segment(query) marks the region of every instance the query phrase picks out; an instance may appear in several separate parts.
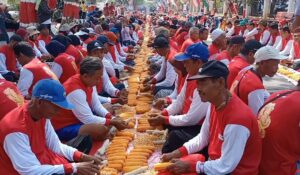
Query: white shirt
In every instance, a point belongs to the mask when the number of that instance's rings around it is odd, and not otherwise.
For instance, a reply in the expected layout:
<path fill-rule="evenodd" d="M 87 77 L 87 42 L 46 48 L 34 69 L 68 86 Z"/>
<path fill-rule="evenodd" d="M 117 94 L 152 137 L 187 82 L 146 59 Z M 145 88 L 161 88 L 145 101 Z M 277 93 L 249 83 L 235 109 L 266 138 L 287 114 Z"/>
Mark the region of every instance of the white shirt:
<path fill-rule="evenodd" d="M 215 160 L 209 160 L 204 162 L 204 173 L 208 175 L 222 175 L 230 173 L 235 169 L 242 158 L 247 141 L 250 135 L 249 129 L 241 125 L 233 124 L 226 124 L 223 135 L 224 141 L 222 145 L 221 152 L 222 154 L 220 158 Z M 209 144 L 209 139 L 210 117 L 211 109 L 209 105 L 205 119 L 200 132 L 197 136 L 187 142 L 183 145 L 187 150 L 189 154 L 195 153 L 202 150 L 206 146 Z M 196 169 L 197 173 L 200 173 L 200 166 L 201 162 L 197 162 Z"/>
<path fill-rule="evenodd" d="M 103 69 L 103 77 L 102 75 L 103 81 L 103 90 L 109 94 L 110 96 L 115 97 L 118 95 L 116 94 L 120 91 L 116 88 L 115 88 L 111 82 L 111 81 L 106 71 L 106 70 Z"/>
<path fill-rule="evenodd" d="M 23 67 L 20 72 L 20 76 L 17 86 L 23 96 L 27 96 L 29 93 L 29 89 L 31 86 L 33 82 L 33 73 L 27 69 Z"/>
<path fill-rule="evenodd" d="M 120 61 L 116 55 L 116 64 L 114 61 L 110 53 L 105 54 L 104 56 L 106 59 L 107 60 L 113 65 L 114 69 L 116 69 L 120 71 L 123 71 L 125 66 L 125 64 Z"/>
<path fill-rule="evenodd" d="M 263 45 L 269 44 L 268 43 L 270 39 L 271 35 L 272 34 L 268 31 L 270 30 L 265 30 L 262 35 L 260 39 L 260 43 Z"/>
<path fill-rule="evenodd" d="M 277 50 L 280 51 L 281 56 L 282 55 L 289 56 L 291 50 L 293 46 L 293 40 L 289 40 L 286 45 L 285 48 L 283 48 L 282 39 L 276 47 Z"/>
<path fill-rule="evenodd" d="M 232 36 L 234 33 L 234 27 L 229 28 L 225 29 L 227 30 L 226 37 L 228 37 L 228 38 Z"/>
<path fill-rule="evenodd" d="M 282 37 L 280 35 L 276 36 L 274 44 L 273 41 L 273 37 L 271 34 L 270 39 L 270 41 L 269 39 L 268 45 L 273 46 L 275 48 L 278 46 L 282 39 Z"/>
<path fill-rule="evenodd" d="M 38 48 L 41 52 L 43 54 L 49 55 L 49 53 L 46 48 L 46 44 L 44 40 L 38 40 Z"/>
<path fill-rule="evenodd" d="M 294 45 L 292 42 L 292 47 L 290 51 L 289 58 L 288 59 L 292 61 L 293 60 L 299 59 L 300 58 L 296 58 L 295 55 Z M 293 40 L 293 42 L 294 42 L 294 41 Z"/>
<path fill-rule="evenodd" d="M 154 78 L 156 81 L 157 82 L 158 82 L 164 79 L 166 75 L 167 66 L 166 63 L 167 61 L 165 57 L 161 56 L 162 62 L 159 72 L 154 76 Z"/>
<path fill-rule="evenodd" d="M 164 80 L 160 82 L 155 84 L 155 86 L 158 86 L 169 87 L 173 86 L 176 80 L 177 73 L 175 72 L 174 68 L 170 63 L 169 61 L 166 61 L 166 71 Z"/>
<path fill-rule="evenodd" d="M 265 89 L 259 89 L 254 91 L 253 91 L 248 94 L 248 105 L 256 116 L 257 116 L 258 112 L 258 111 L 264 103 L 269 96 L 270 96 L 269 92 Z"/>
<path fill-rule="evenodd" d="M 169 117 L 169 121 L 170 125 L 175 126 L 190 126 L 197 125 L 205 116 L 210 103 L 207 102 L 202 102 L 202 101 L 196 88 L 195 91 L 194 89 L 192 102 L 189 109 L 189 110 L 186 114 L 178 115 L 182 112 L 184 105 L 185 97 L 187 85 L 187 81 L 185 79 L 185 82 L 181 91 L 177 97 L 176 101 L 172 102 L 172 104 L 165 109 L 168 111 Z"/>
<path fill-rule="evenodd" d="M 15 169 L 18 173 L 22 175 L 26 175 L 31 174 L 31 175 L 52 174 L 64 174 L 64 169 L 63 165 L 41 165 L 35 154 L 32 152 L 28 135 L 20 132 L 14 132 L 7 135 L 4 140 L 3 147 L 7 155 L 10 159 Z M 48 148 L 54 152 L 64 157 L 70 161 L 74 161 L 73 156 L 76 150 L 76 149 L 61 143 L 53 128 L 49 119 L 47 119 L 45 128 L 46 142 Z M 74 170 L 76 170 L 75 164 L 72 164 Z M 73 172 L 76 173 L 76 171 Z"/>
<path fill-rule="evenodd" d="M 247 30 L 250 31 L 246 33 L 245 31 L 244 37 L 247 38 L 245 40 L 247 41 L 253 39 L 255 39 L 255 35 L 259 33 L 258 32 L 257 28 L 252 29 L 251 31 Z"/>
<path fill-rule="evenodd" d="M 178 83 L 179 79 L 178 81 L 179 76 L 176 74 L 175 85 L 175 87 L 173 91 L 168 97 L 172 99 L 173 100 L 175 100 L 177 98 L 178 94 L 178 89 L 179 83 L 178 85 L 179 81 Z"/>
<path fill-rule="evenodd" d="M 96 87 L 93 87 L 92 101 L 91 108 L 89 105 L 87 101 L 86 93 L 82 90 L 78 89 L 72 92 L 67 95 L 67 100 L 72 104 L 75 106 L 73 110 L 72 111 L 79 121 L 80 121 L 85 124 L 97 123 L 102 124 L 104 125 L 106 121 L 105 117 L 109 112 L 103 107 L 98 98 Z M 92 114 L 94 112 L 96 115 Z"/>
<path fill-rule="evenodd" d="M 105 69 L 109 76 L 114 77 L 116 77 L 116 73 L 114 68 L 112 64 L 111 64 L 109 60 L 108 61 L 106 57 L 105 56 L 102 60 L 103 66 L 104 64 Z"/>
<path fill-rule="evenodd" d="M 56 75 L 59 80 L 63 72 L 63 69 L 61 65 L 55 62 L 52 62 L 51 70 L 52 70 L 55 75 Z"/>
<path fill-rule="evenodd" d="M 2 53 L 0 53 L 0 74 L 5 74 L 9 72 L 7 69 L 6 62 L 6 56 Z M 22 66 L 18 63 L 18 60 L 17 62 L 17 68 L 20 70 Z"/>

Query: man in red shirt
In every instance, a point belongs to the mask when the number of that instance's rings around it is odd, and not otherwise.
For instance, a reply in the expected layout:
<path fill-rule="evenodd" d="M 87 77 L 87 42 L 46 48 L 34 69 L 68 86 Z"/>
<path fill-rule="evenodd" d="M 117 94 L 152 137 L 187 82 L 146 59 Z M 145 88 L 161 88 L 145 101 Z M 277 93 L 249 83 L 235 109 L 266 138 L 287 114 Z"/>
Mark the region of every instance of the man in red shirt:
<path fill-rule="evenodd" d="M 232 87 L 231 86 L 234 80 L 240 71 L 246 69 L 244 70 L 249 69 L 251 68 L 253 63 L 254 63 L 254 55 L 255 53 L 261 46 L 260 42 L 259 42 L 255 40 L 250 40 L 246 42 L 241 50 L 239 55 L 234 57 L 228 65 L 229 73 L 227 80 L 228 87 Z"/>
<path fill-rule="evenodd" d="M 106 3 L 104 8 L 103 9 L 103 13 L 105 17 L 108 17 L 109 15 L 109 5 L 110 4 Z"/>
<path fill-rule="evenodd" d="M 285 56 L 280 55 L 278 50 L 274 49 L 274 47 L 270 46 L 266 46 L 259 49 L 254 55 L 256 64 L 254 68 L 246 70 L 239 72 L 239 73 L 233 82 L 230 91 L 235 94 L 246 104 L 252 109 L 253 113 L 257 115 L 259 110 L 269 96 L 269 92 L 264 87 L 262 78 L 267 75 L 270 77 L 272 77 L 277 73 L 279 61 L 285 58 Z"/>
<path fill-rule="evenodd" d="M 191 27 L 189 31 L 189 38 L 183 42 L 182 46 L 180 50 L 180 52 L 185 52 L 187 48 L 191 45 L 200 41 L 199 30 L 199 28 L 195 27 Z"/>
<path fill-rule="evenodd" d="M 46 79 L 52 79 L 59 80 L 56 76 L 51 70 L 48 65 L 42 62 L 37 58 L 36 59 L 35 53 L 32 47 L 26 42 L 19 42 L 14 48 L 14 52 L 19 62 L 23 67 L 20 72 L 20 78 L 18 82 L 18 87 L 22 94 L 26 99 L 30 99 L 31 98 L 32 90 L 34 86 L 39 80 Z"/>
<path fill-rule="evenodd" d="M 226 45 L 227 41 L 226 36 L 224 31 L 220 29 L 216 29 L 211 33 L 212 43 L 209 47 L 210 56 L 209 60 L 215 60 L 215 59 L 220 52 L 225 49 L 226 49 Z"/>
<path fill-rule="evenodd" d="M 222 51 L 216 58 L 216 60 L 220 61 L 227 65 L 229 64 L 233 57 L 237 56 L 240 52 L 240 51 L 243 46 L 245 42 L 244 38 L 241 36 L 232 36 L 228 41 L 227 49 Z"/>
<path fill-rule="evenodd" d="M 291 175 L 296 174 L 297 165 L 297 161 L 300 160 L 300 151 L 299 147 L 300 143 L 300 133 L 299 129 L 300 118 L 299 114 L 300 110 L 299 106 L 300 98 L 300 81 L 298 81 L 298 85 L 295 89 L 289 90 L 285 90 L 277 92 L 271 95 L 261 109 L 258 115 L 258 122 L 262 139 L 262 159 L 259 170 L 261 175 Z"/>
<path fill-rule="evenodd" d="M 87 174 L 91 173 L 95 174 L 99 173 L 99 165 L 101 160 L 98 158 L 84 154 L 69 146 L 62 144 L 59 140 L 49 119 L 55 118 L 56 114 L 62 109 L 70 110 L 74 107 L 66 100 L 65 91 L 62 85 L 57 81 L 49 79 L 45 79 L 38 82 L 34 88 L 32 98 L 31 100 L 9 112 L 0 122 L 0 174 L 8 174 L 12 175 L 19 174 L 71 174 L 75 173 L 80 174 Z M 69 163 L 74 161 L 83 163 Z"/>
<path fill-rule="evenodd" d="M 258 174 L 258 168 L 261 157 L 261 139 L 259 136 L 259 131 L 256 118 L 248 107 L 235 95 L 230 93 L 227 87 L 226 80 L 229 72 L 226 65 L 218 61 L 213 60 L 204 64 L 198 75 L 189 78 L 189 80 L 197 80 L 197 89 L 202 101 L 211 103 L 204 122 L 200 132 L 197 136 L 185 143 L 184 143 L 182 147 L 168 154 L 162 156 L 163 161 L 168 161 L 177 158 L 186 157 L 186 160 L 173 160 L 175 163 L 166 168 L 172 173 L 181 174 L 191 173 L 196 174 L 226 174 L 243 175 L 247 174 L 251 175 Z M 188 158 L 203 149 L 207 144 L 210 159 L 206 161 L 202 160 L 194 160 Z"/>
<path fill-rule="evenodd" d="M 55 74 L 60 81 L 62 83 L 63 83 L 68 79 L 79 72 L 78 69 L 78 68 L 75 62 L 75 58 L 72 56 L 66 53 L 65 54 L 65 49 L 64 45 L 58 42 L 58 41 L 52 40 L 46 47 L 47 50 L 54 58 L 51 68 L 51 69 Z"/>
<path fill-rule="evenodd" d="M 16 82 L 18 78 L 17 77 L 18 71 L 19 73 L 17 62 L 17 60 L 13 49 L 15 45 L 16 45 L 23 40 L 22 39 L 19 35 L 13 35 L 10 39 L 10 40 L 9 44 L 4 45 L 0 47 L 0 73 L 6 80 Z"/>

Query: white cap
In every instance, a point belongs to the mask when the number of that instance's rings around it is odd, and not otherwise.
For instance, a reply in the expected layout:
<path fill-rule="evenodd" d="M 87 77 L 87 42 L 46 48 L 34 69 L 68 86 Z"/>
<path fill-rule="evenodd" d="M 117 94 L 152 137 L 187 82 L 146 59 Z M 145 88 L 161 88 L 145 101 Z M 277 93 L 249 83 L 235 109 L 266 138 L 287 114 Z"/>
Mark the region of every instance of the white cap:
<path fill-rule="evenodd" d="M 89 30 L 89 34 L 96 34 L 93 28 L 86 28 Z"/>
<path fill-rule="evenodd" d="M 256 51 L 255 56 L 254 54 L 255 61 L 256 63 L 266 60 L 274 59 L 277 60 L 281 60 L 286 58 L 286 57 L 280 54 L 278 50 L 271 46 L 265 46 Z"/>
<path fill-rule="evenodd" d="M 212 41 L 216 40 L 217 38 L 223 34 L 224 34 L 226 33 L 222 30 L 218 28 L 218 29 L 213 30 L 212 34 L 211 32 L 211 37 Z"/>
<path fill-rule="evenodd" d="M 75 35 L 77 36 L 88 35 L 88 33 L 81 30 L 80 31 L 74 34 Z"/>

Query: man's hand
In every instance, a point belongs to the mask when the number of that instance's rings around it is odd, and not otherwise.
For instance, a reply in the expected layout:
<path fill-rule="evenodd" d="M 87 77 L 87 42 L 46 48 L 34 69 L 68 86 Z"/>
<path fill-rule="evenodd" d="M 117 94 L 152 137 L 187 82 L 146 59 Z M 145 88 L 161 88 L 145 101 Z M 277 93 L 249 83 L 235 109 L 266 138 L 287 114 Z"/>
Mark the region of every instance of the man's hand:
<path fill-rule="evenodd" d="M 115 126 L 118 130 L 122 130 L 128 128 L 128 126 L 126 122 L 120 118 L 118 117 L 111 119 L 110 124 L 110 125 Z"/>
<path fill-rule="evenodd" d="M 146 77 L 143 82 L 144 86 L 146 83 L 147 85 L 150 80 L 150 77 Z"/>
<path fill-rule="evenodd" d="M 183 174 L 190 173 L 191 166 L 190 162 L 184 161 L 182 161 L 178 159 L 176 160 L 171 161 L 175 163 L 167 167 L 167 171 L 168 171 L 174 174 Z"/>
<path fill-rule="evenodd" d="M 157 115 L 159 116 L 149 118 L 148 121 L 151 126 L 159 126 L 165 123 L 165 117 L 164 117 L 160 115 Z"/>
<path fill-rule="evenodd" d="M 94 161 L 94 164 L 99 165 L 100 165 L 102 160 L 101 159 L 101 158 L 95 156 L 91 156 L 86 154 L 83 154 L 81 158 L 80 162 L 87 162 Z"/>
<path fill-rule="evenodd" d="M 135 58 L 135 56 L 130 54 L 128 55 L 127 55 L 126 59 L 130 60 L 134 60 Z"/>
<path fill-rule="evenodd" d="M 91 162 L 86 162 L 76 163 L 77 170 L 77 174 L 80 175 L 93 175 L 97 174 L 99 175 L 100 173 L 100 167 L 99 169 L 98 165 L 94 164 L 94 161 L 89 161 Z"/>
<path fill-rule="evenodd" d="M 130 72 L 131 72 L 135 69 L 134 68 L 130 66 L 126 66 L 127 70 Z"/>
<path fill-rule="evenodd" d="M 145 86 L 139 90 L 142 92 L 146 92 L 150 90 L 151 90 L 151 85 L 150 84 L 145 84 L 147 85 L 143 85 Z"/>
<path fill-rule="evenodd" d="M 164 162 L 168 162 L 172 160 L 173 159 L 180 158 L 181 156 L 181 152 L 177 149 L 173 151 L 174 152 L 164 154 L 162 155 L 161 160 Z"/>
<path fill-rule="evenodd" d="M 164 98 L 161 98 L 157 99 L 154 103 L 154 108 L 161 110 L 162 110 L 167 103 L 166 99 Z"/>
<path fill-rule="evenodd" d="M 128 91 L 126 89 L 122 89 L 120 92 L 120 93 L 119 97 L 122 98 L 126 97 L 127 99 L 128 95 Z"/>

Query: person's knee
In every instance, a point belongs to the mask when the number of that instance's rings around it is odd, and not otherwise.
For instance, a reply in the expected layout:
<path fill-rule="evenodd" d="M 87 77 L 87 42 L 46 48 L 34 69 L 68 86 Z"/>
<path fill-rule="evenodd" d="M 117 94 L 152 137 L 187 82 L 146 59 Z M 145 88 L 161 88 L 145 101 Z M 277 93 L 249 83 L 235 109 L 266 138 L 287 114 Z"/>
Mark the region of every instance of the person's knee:
<path fill-rule="evenodd" d="M 109 131 L 109 130 L 106 126 L 98 124 L 86 124 L 81 127 L 79 131 L 79 135 L 88 135 L 92 137 L 92 139 L 98 141 L 105 140 L 107 135 Z"/>

